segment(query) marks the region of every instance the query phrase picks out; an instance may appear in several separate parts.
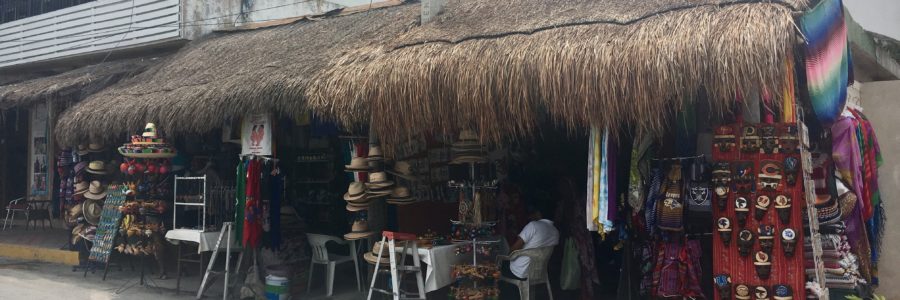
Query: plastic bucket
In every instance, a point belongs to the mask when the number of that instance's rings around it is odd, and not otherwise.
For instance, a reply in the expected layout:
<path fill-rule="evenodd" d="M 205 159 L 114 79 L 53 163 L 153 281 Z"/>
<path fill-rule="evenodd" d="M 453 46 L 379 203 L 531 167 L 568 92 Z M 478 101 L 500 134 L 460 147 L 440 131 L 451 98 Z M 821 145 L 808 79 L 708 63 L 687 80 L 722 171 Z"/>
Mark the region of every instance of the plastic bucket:
<path fill-rule="evenodd" d="M 276 276 L 272 275 L 268 275 L 266 278 L 266 285 L 265 289 L 266 299 L 271 300 L 285 300 L 289 299 L 289 279 L 284 277 Z"/>

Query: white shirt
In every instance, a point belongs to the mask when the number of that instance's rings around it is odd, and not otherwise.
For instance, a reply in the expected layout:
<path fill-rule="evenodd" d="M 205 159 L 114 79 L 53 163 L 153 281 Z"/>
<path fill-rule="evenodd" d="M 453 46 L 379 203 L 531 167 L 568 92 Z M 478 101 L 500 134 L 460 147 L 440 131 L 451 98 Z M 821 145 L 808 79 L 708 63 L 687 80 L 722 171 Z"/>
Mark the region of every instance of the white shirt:
<path fill-rule="evenodd" d="M 559 232 L 554 226 L 552 221 L 545 219 L 531 222 L 525 226 L 519 236 L 524 241 L 524 245 L 522 249 L 530 249 L 557 245 L 559 238 Z M 519 278 L 527 278 L 526 270 L 528 269 L 530 261 L 529 257 L 522 256 L 517 258 L 510 263 L 510 271 Z"/>

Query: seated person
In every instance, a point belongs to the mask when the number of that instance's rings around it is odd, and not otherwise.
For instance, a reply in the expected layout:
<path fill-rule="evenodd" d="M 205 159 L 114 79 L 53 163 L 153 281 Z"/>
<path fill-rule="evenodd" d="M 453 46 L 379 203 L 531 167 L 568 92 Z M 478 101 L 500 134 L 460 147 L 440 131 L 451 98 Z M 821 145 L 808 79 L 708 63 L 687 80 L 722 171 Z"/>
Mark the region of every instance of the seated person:
<path fill-rule="evenodd" d="M 509 251 L 514 251 L 522 249 L 530 249 L 557 245 L 559 240 L 559 232 L 555 227 L 553 221 L 543 218 L 549 214 L 546 209 L 539 209 L 533 205 L 529 205 L 527 208 L 528 215 L 531 220 L 523 229 L 519 234 L 516 240 L 511 247 Z M 516 279 L 523 280 L 527 278 L 526 272 L 530 262 L 530 257 L 521 256 L 511 261 L 504 261 L 501 270 L 503 276 Z"/>

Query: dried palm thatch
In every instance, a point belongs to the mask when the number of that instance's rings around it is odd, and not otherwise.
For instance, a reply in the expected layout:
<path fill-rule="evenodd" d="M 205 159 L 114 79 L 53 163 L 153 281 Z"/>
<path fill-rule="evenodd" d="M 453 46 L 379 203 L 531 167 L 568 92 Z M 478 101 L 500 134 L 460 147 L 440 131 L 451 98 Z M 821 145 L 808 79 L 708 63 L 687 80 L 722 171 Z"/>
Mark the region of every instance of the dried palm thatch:
<path fill-rule="evenodd" d="M 7 109 L 22 106 L 28 106 L 40 101 L 49 100 L 53 101 L 73 98 L 80 99 L 116 83 L 125 78 L 129 78 L 143 71 L 157 59 L 153 58 L 138 58 L 106 62 L 83 67 L 51 76 L 33 79 L 17 83 L 0 86 L 0 109 Z"/>
<path fill-rule="evenodd" d="M 64 144 L 73 144 L 85 140 L 105 141 L 120 140 L 130 133 L 139 132 L 146 122 L 155 122 L 164 133 L 170 136 L 193 133 L 204 133 L 222 126 L 226 121 L 239 118 L 249 113 L 274 113 L 284 116 L 295 116 L 305 111 L 305 90 L 314 75 L 334 59 L 354 49 L 384 42 L 415 26 L 419 9 L 418 5 L 402 5 L 364 11 L 344 16 L 307 19 L 296 23 L 265 29 L 224 34 L 191 43 L 168 59 L 136 77 L 109 88 L 68 109 L 60 118 L 56 126 L 58 141 Z"/>
<path fill-rule="evenodd" d="M 585 0 L 563 1 L 537 0 L 451 0 L 441 15 L 434 21 L 409 31 L 386 47 L 379 45 L 357 49 L 333 60 L 309 87 L 309 107 L 320 115 L 333 118 L 346 126 L 370 124 L 386 145 L 404 141 L 425 129 L 444 136 L 459 127 L 476 128 L 485 142 L 499 142 L 535 134 L 538 124 L 546 115 L 555 123 L 573 129 L 588 126 L 617 127 L 627 123 L 651 132 L 663 130 L 670 112 L 695 99 L 699 91 L 706 93 L 712 106 L 721 110 L 732 104 L 736 94 L 760 87 L 778 91 L 785 74 L 784 62 L 796 42 L 796 33 L 793 16 L 806 8 L 806 0 L 765 1 L 667 0 Z"/>

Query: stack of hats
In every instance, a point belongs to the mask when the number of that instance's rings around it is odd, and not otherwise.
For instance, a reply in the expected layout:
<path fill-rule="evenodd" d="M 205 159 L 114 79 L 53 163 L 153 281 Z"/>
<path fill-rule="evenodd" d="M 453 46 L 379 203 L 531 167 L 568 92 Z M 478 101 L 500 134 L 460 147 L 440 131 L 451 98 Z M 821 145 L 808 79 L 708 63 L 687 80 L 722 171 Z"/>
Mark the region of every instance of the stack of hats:
<path fill-rule="evenodd" d="M 382 258 L 378 259 L 378 254 L 379 250 L 382 246 L 382 242 L 378 241 L 378 242 L 373 243 L 373 247 L 371 251 L 364 253 L 363 257 L 367 262 L 373 265 L 380 261 L 380 265 L 383 267 L 385 266 L 390 267 L 390 261 L 389 250 L 388 245 L 384 245 Z M 395 257 L 399 260 L 401 254 L 398 248 L 394 248 L 397 253 Z"/>
<path fill-rule="evenodd" d="M 82 211 L 86 222 L 93 225 L 98 225 L 99 223 L 102 210 L 102 206 L 107 194 L 104 185 L 103 186 L 100 181 L 96 181 L 96 180 L 91 182 L 87 192 L 83 194 L 86 199 L 83 203 Z"/>
<path fill-rule="evenodd" d="M 86 145 L 82 144 L 77 146 L 76 154 L 80 156 L 84 156 L 89 154 L 92 153 L 99 153 L 104 151 L 105 150 L 105 146 L 101 144 L 97 143 L 90 143 Z"/>
<path fill-rule="evenodd" d="M 367 158 L 359 157 L 353 157 L 349 165 L 345 165 L 345 172 L 367 172 L 371 170 L 369 166 L 369 162 Z"/>
<path fill-rule="evenodd" d="M 355 212 L 365 210 L 367 209 L 371 201 L 372 200 L 368 197 L 367 190 L 365 184 L 358 182 L 352 182 L 348 187 L 348 191 L 344 194 L 343 199 L 348 203 L 346 207 L 347 211 Z"/>
<path fill-rule="evenodd" d="M 394 181 L 389 180 L 385 172 L 373 172 L 369 173 L 368 180 L 365 184 L 368 190 L 367 193 L 369 198 L 376 198 L 388 196 L 392 193 L 391 189 L 394 185 Z"/>
<path fill-rule="evenodd" d="M 408 188 L 402 186 L 398 186 L 393 188 L 390 195 L 388 196 L 386 201 L 388 204 L 401 205 L 405 205 L 415 203 L 416 199 L 412 197 Z"/>
<path fill-rule="evenodd" d="M 171 158 L 176 155 L 176 151 L 171 145 L 167 143 L 165 139 L 158 136 L 155 123 L 147 123 L 142 135 L 135 135 L 131 137 L 131 143 L 127 143 L 117 149 L 121 155 L 128 157 L 141 158 Z"/>
<path fill-rule="evenodd" d="M 477 135 L 474 131 L 468 130 L 464 130 L 460 132 L 458 141 L 452 144 L 451 148 L 452 156 L 451 164 L 474 163 L 482 163 L 486 161 L 485 149 L 483 145 L 479 143 Z"/>

